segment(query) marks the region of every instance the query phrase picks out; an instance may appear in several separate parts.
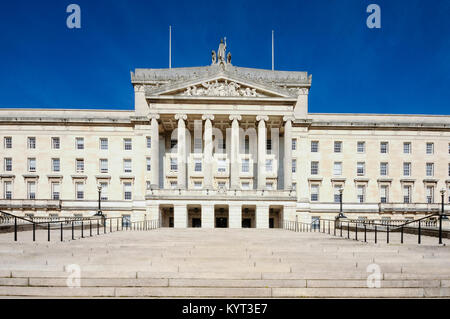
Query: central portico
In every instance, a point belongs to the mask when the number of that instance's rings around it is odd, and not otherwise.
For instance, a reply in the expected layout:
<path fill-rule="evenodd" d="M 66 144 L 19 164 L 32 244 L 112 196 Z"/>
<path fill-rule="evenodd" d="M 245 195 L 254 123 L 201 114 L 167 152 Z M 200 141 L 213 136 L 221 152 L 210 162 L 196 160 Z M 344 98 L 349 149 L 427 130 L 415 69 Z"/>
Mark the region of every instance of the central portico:
<path fill-rule="evenodd" d="M 282 227 L 283 216 L 295 214 L 297 195 L 292 186 L 292 133 L 293 121 L 298 117 L 305 117 L 311 78 L 306 72 L 285 72 L 236 67 L 231 64 L 231 54 L 226 55 L 226 43 L 221 43 L 217 54 L 213 51 L 211 65 L 203 67 L 167 69 L 138 69 L 131 75 L 135 91 L 135 126 L 145 132 L 151 132 L 152 153 L 146 164 L 152 167 L 151 184 L 147 185 L 146 204 L 150 214 L 161 219 L 162 226 L 179 228 L 192 227 L 212 228 L 217 227 L 239 228 L 244 227 L 268 228 Z"/>

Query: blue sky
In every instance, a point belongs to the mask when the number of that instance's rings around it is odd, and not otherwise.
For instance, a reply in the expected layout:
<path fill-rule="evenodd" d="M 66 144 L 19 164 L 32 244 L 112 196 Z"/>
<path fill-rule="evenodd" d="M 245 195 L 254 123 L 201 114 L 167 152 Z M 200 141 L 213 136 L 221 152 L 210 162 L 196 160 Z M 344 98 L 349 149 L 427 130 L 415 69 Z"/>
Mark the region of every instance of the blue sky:
<path fill-rule="evenodd" d="M 0 16 L 0 107 L 133 109 L 133 91 L 130 81 L 130 71 L 136 68 L 168 68 L 168 26 L 173 25 L 173 67 L 209 65 L 211 49 L 217 50 L 220 38 L 226 36 L 235 66 L 271 69 L 271 29 L 276 31 L 276 51 L 275 62 L 277 70 L 307 71 L 314 75 L 310 96 L 310 112 L 450 114 L 450 0 L 341 0 L 249 1 L 245 0 L 207 1 L 79 0 L 2 1 Z M 82 27 L 79 31 L 66 28 L 66 7 L 72 3 L 80 5 L 82 12 Z M 366 7 L 372 3 L 381 5 L 382 29 L 368 29 Z"/>

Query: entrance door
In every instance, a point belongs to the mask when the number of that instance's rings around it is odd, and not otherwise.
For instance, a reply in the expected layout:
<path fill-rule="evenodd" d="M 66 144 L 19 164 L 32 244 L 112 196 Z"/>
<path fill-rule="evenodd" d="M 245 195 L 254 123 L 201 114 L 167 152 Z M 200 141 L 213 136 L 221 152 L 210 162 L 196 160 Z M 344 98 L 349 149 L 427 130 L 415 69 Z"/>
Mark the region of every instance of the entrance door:
<path fill-rule="evenodd" d="M 169 228 L 174 228 L 174 219 L 175 218 L 171 217 L 169 219 Z"/>
<path fill-rule="evenodd" d="M 216 219 L 216 228 L 227 228 L 228 226 L 228 220 L 227 218 L 219 217 L 217 218 Z"/>
<path fill-rule="evenodd" d="M 269 228 L 274 228 L 274 218 L 270 218 L 269 221 Z"/>
<path fill-rule="evenodd" d="M 199 218 L 193 218 L 192 221 L 192 227 L 195 228 L 201 228 L 201 219 Z"/>
<path fill-rule="evenodd" d="M 242 228 L 251 228 L 251 219 L 249 218 L 244 218 L 242 221 Z"/>

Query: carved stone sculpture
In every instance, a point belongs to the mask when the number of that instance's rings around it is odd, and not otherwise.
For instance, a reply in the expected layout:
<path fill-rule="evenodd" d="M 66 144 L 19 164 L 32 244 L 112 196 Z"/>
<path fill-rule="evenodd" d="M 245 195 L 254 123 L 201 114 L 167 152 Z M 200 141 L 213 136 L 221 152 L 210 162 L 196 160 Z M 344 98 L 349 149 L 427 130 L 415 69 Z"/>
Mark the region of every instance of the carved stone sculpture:
<path fill-rule="evenodd" d="M 217 60 L 217 56 L 215 51 L 213 49 L 212 54 L 212 64 L 216 64 Z"/>

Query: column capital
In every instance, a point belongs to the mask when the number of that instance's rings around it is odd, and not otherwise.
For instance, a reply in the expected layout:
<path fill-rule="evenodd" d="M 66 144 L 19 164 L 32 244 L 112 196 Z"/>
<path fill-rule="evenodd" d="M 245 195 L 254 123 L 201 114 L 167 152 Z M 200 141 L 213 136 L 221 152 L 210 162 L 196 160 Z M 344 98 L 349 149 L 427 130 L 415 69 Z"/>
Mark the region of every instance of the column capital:
<path fill-rule="evenodd" d="M 291 115 L 287 115 L 289 116 L 284 116 L 283 119 L 284 122 L 288 122 L 289 121 L 293 122 L 295 119 L 295 117 Z"/>
<path fill-rule="evenodd" d="M 157 113 L 150 113 L 148 116 L 149 120 L 154 120 L 152 119 L 158 120 L 160 119 L 160 115 Z"/>
<path fill-rule="evenodd" d="M 206 114 L 202 115 L 202 120 L 209 120 L 213 121 L 215 118 L 215 116 L 211 114 Z"/>
<path fill-rule="evenodd" d="M 263 121 L 267 122 L 269 119 L 270 118 L 266 115 L 260 115 L 256 117 L 256 121 L 258 122 Z"/>
<path fill-rule="evenodd" d="M 141 84 L 135 84 L 134 87 L 134 91 L 136 92 L 145 93 L 145 86 Z"/>
<path fill-rule="evenodd" d="M 242 120 L 242 116 L 240 115 L 230 115 L 229 118 L 231 121 L 238 120 L 236 121 L 240 121 Z"/>
<path fill-rule="evenodd" d="M 176 114 L 175 117 L 176 120 L 182 120 L 186 121 L 187 119 L 187 115 L 182 113 L 178 114 Z"/>

